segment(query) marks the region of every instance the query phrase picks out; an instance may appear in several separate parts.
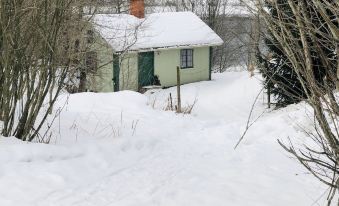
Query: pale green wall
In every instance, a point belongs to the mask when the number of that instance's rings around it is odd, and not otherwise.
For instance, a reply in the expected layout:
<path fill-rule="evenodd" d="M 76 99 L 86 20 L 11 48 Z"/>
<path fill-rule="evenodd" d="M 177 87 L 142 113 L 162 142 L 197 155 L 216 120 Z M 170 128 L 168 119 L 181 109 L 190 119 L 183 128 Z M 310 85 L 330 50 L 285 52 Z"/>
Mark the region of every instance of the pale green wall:
<path fill-rule="evenodd" d="M 98 41 L 94 47 L 98 54 L 99 65 L 107 64 L 99 69 L 97 75 L 90 80 L 90 89 L 97 92 L 110 92 L 114 91 L 112 77 L 113 79 L 113 51 L 102 41 Z M 155 67 L 155 75 L 158 75 L 160 80 L 161 86 L 166 87 L 174 86 L 177 82 L 176 67 L 180 65 L 180 49 L 172 49 L 170 50 L 165 50 L 155 51 L 154 65 Z M 203 47 L 199 48 L 194 48 L 194 68 L 181 69 L 181 83 L 184 84 L 200 81 L 209 80 L 209 47 Z M 138 91 L 138 53 L 128 53 L 121 56 L 119 61 L 120 67 L 119 90 L 131 90 Z"/>
<path fill-rule="evenodd" d="M 95 74 L 89 75 L 87 86 L 90 91 L 99 92 L 112 92 L 114 91 L 113 84 L 113 51 L 111 47 L 101 38 L 97 36 L 96 36 L 94 45 L 92 43 L 90 50 L 93 51 L 97 52 L 98 68 L 97 73 Z"/>
<path fill-rule="evenodd" d="M 173 49 L 171 50 L 167 50 L 155 51 L 155 75 L 158 75 L 160 80 L 161 86 L 165 87 L 174 86 L 177 82 L 176 67 L 180 65 L 180 49 Z M 193 64 L 194 68 L 181 69 L 181 82 L 182 84 L 200 81 L 209 80 L 209 47 L 203 47 L 199 48 L 194 48 Z"/>
<path fill-rule="evenodd" d="M 129 90 L 138 91 L 138 54 L 136 53 L 129 53 L 127 54 L 122 54 L 120 57 L 120 67 L 119 90 Z"/>

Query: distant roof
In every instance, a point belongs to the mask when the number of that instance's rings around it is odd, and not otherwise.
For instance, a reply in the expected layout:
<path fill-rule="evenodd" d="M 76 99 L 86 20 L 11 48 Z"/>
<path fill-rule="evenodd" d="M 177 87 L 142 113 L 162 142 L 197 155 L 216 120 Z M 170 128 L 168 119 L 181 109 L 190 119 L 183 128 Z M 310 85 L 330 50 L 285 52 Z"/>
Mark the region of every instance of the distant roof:
<path fill-rule="evenodd" d="M 154 13 L 149 15 L 144 19 L 139 19 L 131 15 L 123 14 L 97 14 L 92 17 L 92 22 L 96 30 L 112 47 L 116 52 L 127 51 L 153 50 L 167 48 L 197 47 L 204 46 L 217 46 L 223 43 L 222 39 L 207 25 L 197 16 L 191 12 L 169 12 L 165 13 Z"/>
<path fill-rule="evenodd" d="M 206 5 L 195 2 L 191 0 L 189 4 L 183 3 L 186 1 L 170 0 L 156 0 L 153 4 L 149 4 L 146 8 L 146 13 L 164 12 L 187 11 L 193 11 L 198 15 L 206 13 Z M 245 17 L 249 18 L 253 16 L 256 12 L 255 11 L 255 1 L 251 0 L 229 0 L 225 1 L 219 1 L 217 11 L 219 15 L 230 17 Z"/>

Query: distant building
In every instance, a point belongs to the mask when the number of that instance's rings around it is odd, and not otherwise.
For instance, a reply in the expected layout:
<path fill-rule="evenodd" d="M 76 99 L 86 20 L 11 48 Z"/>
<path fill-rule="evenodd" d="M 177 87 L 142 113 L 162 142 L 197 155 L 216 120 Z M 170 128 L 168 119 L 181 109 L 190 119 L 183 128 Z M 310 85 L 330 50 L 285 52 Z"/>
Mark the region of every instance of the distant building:
<path fill-rule="evenodd" d="M 211 76 L 211 47 L 223 45 L 222 39 L 197 16 L 190 12 L 177 12 L 155 13 L 145 16 L 144 5 L 143 0 L 131 0 L 130 5 L 130 14 L 97 14 L 91 17 L 91 25 L 87 32 L 87 43 L 90 44 L 90 52 L 87 52 L 86 65 L 90 70 L 94 71 L 89 78 L 88 90 L 99 92 L 108 92 L 124 90 L 131 90 L 138 91 L 146 86 L 155 85 L 159 85 L 163 87 L 167 87 L 176 85 L 176 69 L 178 65 L 181 69 L 181 83 L 188 83 L 206 80 L 210 80 Z"/>

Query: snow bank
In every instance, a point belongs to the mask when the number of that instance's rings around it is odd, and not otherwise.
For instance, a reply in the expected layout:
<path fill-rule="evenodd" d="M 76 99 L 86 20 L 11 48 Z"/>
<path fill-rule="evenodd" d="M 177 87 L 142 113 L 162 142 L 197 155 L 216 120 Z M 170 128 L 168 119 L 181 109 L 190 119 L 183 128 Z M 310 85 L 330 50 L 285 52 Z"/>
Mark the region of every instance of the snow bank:
<path fill-rule="evenodd" d="M 183 102 L 189 102 L 199 99 L 192 115 L 177 115 L 172 112 L 163 111 L 161 107 L 170 92 L 174 93 L 174 88 L 158 91 L 152 94 L 143 95 L 133 92 L 124 92 L 105 94 L 86 93 L 66 96 L 62 97 L 55 108 L 66 106 L 52 128 L 55 138 L 50 145 L 30 143 L 23 143 L 12 138 L 6 139 L 0 138 L 0 206 L 7 206 L 76 206 L 97 206 L 110 205 L 129 206 L 133 205 L 144 206 L 176 206 L 183 205 L 206 206 L 232 205 L 237 206 L 274 206 L 324 204 L 323 195 L 325 188 L 284 152 L 278 145 L 276 139 L 287 137 L 301 137 L 305 135 L 295 127 L 298 122 L 308 123 L 307 118 L 301 118 L 305 113 L 305 104 L 293 105 L 281 111 L 275 111 L 265 114 L 250 130 L 247 137 L 237 150 L 232 149 L 243 131 L 253 101 L 261 87 L 260 79 L 250 78 L 246 72 L 215 74 L 212 81 L 189 84 L 182 87 Z M 255 108 L 254 118 L 266 109 L 261 97 Z M 149 103 L 156 97 L 157 103 L 154 110 Z"/>
<path fill-rule="evenodd" d="M 121 91 L 123 92 L 109 93 L 86 93 L 67 95 L 61 97 L 55 108 L 64 108 L 64 110 L 56 121 L 57 127 L 52 128 L 51 132 L 53 133 L 54 137 L 51 142 L 61 144 L 66 143 L 76 142 L 108 137 L 117 137 L 122 136 L 123 130 L 127 126 L 126 132 L 133 132 L 132 125 L 146 114 L 153 111 L 147 105 L 147 97 L 139 93 L 131 91 Z"/>

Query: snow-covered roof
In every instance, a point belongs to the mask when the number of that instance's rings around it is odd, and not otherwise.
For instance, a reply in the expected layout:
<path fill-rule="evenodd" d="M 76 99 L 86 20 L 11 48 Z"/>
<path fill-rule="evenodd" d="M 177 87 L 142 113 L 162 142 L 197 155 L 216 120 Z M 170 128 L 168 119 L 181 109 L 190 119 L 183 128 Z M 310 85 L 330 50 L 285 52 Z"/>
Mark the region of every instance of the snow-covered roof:
<path fill-rule="evenodd" d="M 210 2 L 209 0 L 189 1 L 189 2 L 173 0 L 157 0 L 153 5 L 149 5 L 146 8 L 146 13 L 164 12 L 185 11 L 193 11 L 199 16 L 202 14 L 206 14 L 206 11 Z M 253 0 L 229 0 L 225 1 L 218 1 L 218 8 L 216 12 L 220 15 L 230 17 L 252 17 L 256 13 L 255 5 Z"/>
<path fill-rule="evenodd" d="M 152 13 L 142 20 L 131 15 L 123 14 L 97 14 L 93 16 L 91 20 L 96 30 L 112 47 L 116 52 L 127 51 L 154 50 L 168 48 L 197 47 L 204 46 L 217 46 L 223 43 L 222 39 L 207 25 L 197 16 L 191 12 L 169 12 L 165 13 Z"/>

